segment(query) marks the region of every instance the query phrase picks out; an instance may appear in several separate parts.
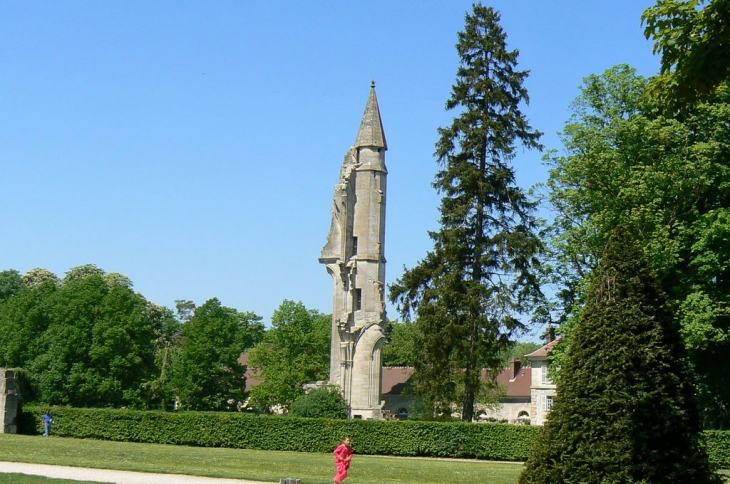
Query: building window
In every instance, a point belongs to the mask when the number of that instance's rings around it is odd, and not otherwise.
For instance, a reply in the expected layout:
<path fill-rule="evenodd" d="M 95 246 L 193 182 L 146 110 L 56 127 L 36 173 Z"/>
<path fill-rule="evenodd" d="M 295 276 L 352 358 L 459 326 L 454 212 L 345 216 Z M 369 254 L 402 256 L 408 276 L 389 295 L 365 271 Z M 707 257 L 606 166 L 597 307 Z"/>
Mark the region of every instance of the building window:
<path fill-rule="evenodd" d="M 543 411 L 547 412 L 551 411 L 553 406 L 555 396 L 545 396 L 544 394 L 541 398 L 541 406 Z"/>
<path fill-rule="evenodd" d="M 357 255 L 358 251 L 358 239 L 357 237 L 353 237 L 352 242 L 352 253 L 353 255 Z"/>
<path fill-rule="evenodd" d="M 542 379 L 542 384 L 546 385 L 550 385 L 554 383 L 553 382 L 549 376 L 549 366 L 547 363 L 541 367 Z"/>
<path fill-rule="evenodd" d="M 361 310 L 362 306 L 362 290 L 359 288 L 357 288 L 353 290 L 353 306 L 355 311 Z"/>

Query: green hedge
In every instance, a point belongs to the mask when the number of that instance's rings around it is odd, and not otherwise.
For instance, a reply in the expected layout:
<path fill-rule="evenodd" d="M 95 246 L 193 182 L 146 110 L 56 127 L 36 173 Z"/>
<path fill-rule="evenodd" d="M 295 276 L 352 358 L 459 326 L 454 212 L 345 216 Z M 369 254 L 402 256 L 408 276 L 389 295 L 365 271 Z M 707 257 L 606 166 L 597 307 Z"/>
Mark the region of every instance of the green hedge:
<path fill-rule="evenodd" d="M 476 424 L 441 422 L 349 420 L 297 418 L 214 412 L 170 412 L 56 407 L 52 409 L 55 423 L 52 433 L 59 436 L 135 442 L 307 452 L 330 453 L 347 434 L 353 438 L 353 447 L 356 453 L 376 455 L 452 457 L 515 461 L 525 460 L 540 428 L 499 424 Z M 21 433 L 42 433 L 42 416 L 46 408 L 26 406 L 18 428 Z"/>
<path fill-rule="evenodd" d="M 720 468 L 726 469 L 730 468 L 730 431 L 718 430 L 709 430 L 704 432 L 706 440 L 707 450 L 712 464 Z"/>
<path fill-rule="evenodd" d="M 55 422 L 53 433 L 59 436 L 120 441 L 269 450 L 330 453 L 347 434 L 353 438 L 353 448 L 357 454 L 465 458 L 505 461 L 525 461 L 542 427 L 499 424 L 472 424 L 456 422 L 389 421 L 313 419 L 214 412 L 170 412 L 100 409 L 85 409 L 58 407 L 52 409 Z M 711 462 L 722 468 L 730 468 L 730 431 L 706 431 L 705 435 Z M 47 407 L 26 406 L 19 422 L 19 433 L 42 434 L 42 417 Z"/>

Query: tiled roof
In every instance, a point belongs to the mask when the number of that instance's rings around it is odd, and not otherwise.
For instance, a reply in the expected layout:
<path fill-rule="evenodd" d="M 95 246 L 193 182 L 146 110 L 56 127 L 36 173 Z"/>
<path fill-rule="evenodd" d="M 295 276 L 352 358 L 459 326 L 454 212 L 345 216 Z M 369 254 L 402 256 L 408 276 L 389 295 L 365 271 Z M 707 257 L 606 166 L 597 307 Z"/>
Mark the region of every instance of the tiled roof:
<path fill-rule="evenodd" d="M 553 341 L 543 346 L 537 350 L 524 356 L 529 357 L 527 358 L 534 357 L 547 357 L 556 345 L 560 342 L 562 338 L 553 340 Z"/>
<path fill-rule="evenodd" d="M 522 368 L 518 370 L 517 375 L 513 378 L 513 368 L 508 368 L 500 373 L 497 379 L 498 383 L 506 388 L 506 396 L 511 397 L 530 397 L 531 373 L 531 368 Z M 382 384 L 381 391 L 382 395 L 401 395 L 413 374 L 414 370 L 412 367 L 382 367 Z"/>
<path fill-rule="evenodd" d="M 513 375 L 514 371 L 512 366 L 499 374 L 497 379 L 498 383 L 506 388 L 506 396 L 511 397 L 530 397 L 531 373 L 532 368 L 524 367 L 519 369 L 516 376 Z M 402 395 L 404 390 L 408 385 L 415 370 L 411 367 L 382 367 L 382 382 L 381 391 L 382 395 Z M 255 373 L 252 369 L 248 368 L 246 372 L 246 392 L 263 381 L 256 377 Z M 248 352 L 239 358 L 239 364 L 248 365 Z"/>

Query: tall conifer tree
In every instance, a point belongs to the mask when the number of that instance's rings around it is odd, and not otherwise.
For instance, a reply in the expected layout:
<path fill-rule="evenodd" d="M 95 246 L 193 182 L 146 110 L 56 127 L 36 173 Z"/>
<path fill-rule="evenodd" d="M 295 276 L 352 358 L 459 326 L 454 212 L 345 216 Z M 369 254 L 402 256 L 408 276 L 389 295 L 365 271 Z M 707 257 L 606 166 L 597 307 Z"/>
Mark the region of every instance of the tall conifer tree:
<path fill-rule="evenodd" d="M 700 484 L 723 482 L 712 472 L 700 440 L 700 421 L 692 387 L 687 377 L 686 356 L 676 321 L 639 245 L 627 228 L 620 225 L 609 239 L 588 292 L 586 304 L 578 322 L 557 389 L 557 396 L 548 420 L 519 480 L 519 484 L 594 483 Z"/>
<path fill-rule="evenodd" d="M 475 400 L 486 383 L 481 376 L 481 368 L 500 369 L 500 355 L 511 337 L 524 327 L 514 316 L 539 294 L 535 271 L 541 244 L 535 233 L 534 206 L 515 182 L 514 170 L 510 163 L 514 156 L 516 144 L 539 149 L 539 133 L 531 128 L 520 107 L 530 101 L 523 84 L 528 72 L 516 70 L 518 50 L 507 50 L 505 33 L 499 24 L 500 14 L 490 7 L 474 4 L 472 13 L 466 15 L 464 31 L 458 33 L 457 49 L 460 63 L 450 99 L 446 103 L 446 110 L 459 110 L 450 127 L 440 128 L 435 154 L 440 166 L 433 185 L 443 196 L 440 208 L 440 231 L 429 233 L 435 246 L 417 266 L 409 270 L 391 287 L 390 297 L 406 319 L 414 312 L 417 317 L 417 346 L 419 353 L 415 366 L 416 389 L 425 401 L 446 410 L 451 403 L 460 402 L 464 421 L 473 419 Z"/>

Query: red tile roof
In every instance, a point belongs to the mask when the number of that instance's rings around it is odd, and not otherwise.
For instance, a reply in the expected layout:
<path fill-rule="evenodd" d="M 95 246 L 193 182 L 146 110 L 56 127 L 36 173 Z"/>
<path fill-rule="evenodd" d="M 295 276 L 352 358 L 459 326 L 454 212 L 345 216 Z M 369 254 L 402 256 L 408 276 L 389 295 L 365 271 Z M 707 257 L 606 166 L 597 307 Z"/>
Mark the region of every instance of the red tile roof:
<path fill-rule="evenodd" d="M 517 376 L 513 378 L 513 368 L 508 368 L 500 373 L 497 379 L 498 383 L 506 388 L 506 396 L 513 397 L 530 397 L 531 375 L 531 368 L 522 368 L 518 371 Z M 381 391 L 382 395 L 402 395 L 404 389 L 407 385 L 415 370 L 411 367 L 382 367 L 382 382 Z"/>
<path fill-rule="evenodd" d="M 513 368 L 511 367 L 506 369 L 499 374 L 497 379 L 498 383 L 506 388 L 506 396 L 511 397 L 530 397 L 531 373 L 531 368 L 524 368 L 519 369 L 516 377 L 513 376 Z M 382 395 L 402 395 L 404 390 L 408 385 L 415 370 L 411 367 L 382 367 L 382 380 L 381 391 Z M 249 367 L 246 372 L 246 391 L 249 391 L 255 386 L 262 382 L 262 379 L 256 378 L 256 374 Z M 248 354 L 244 354 L 238 360 L 240 364 L 248 365 Z"/>
<path fill-rule="evenodd" d="M 543 346 L 534 352 L 533 352 L 524 356 L 528 357 L 547 357 L 556 345 L 560 342 L 562 338 L 559 338 Z"/>

